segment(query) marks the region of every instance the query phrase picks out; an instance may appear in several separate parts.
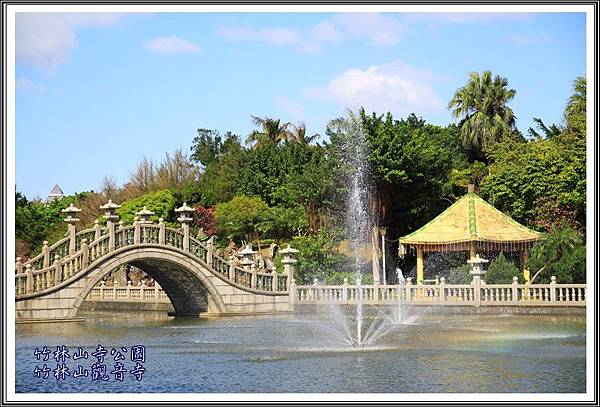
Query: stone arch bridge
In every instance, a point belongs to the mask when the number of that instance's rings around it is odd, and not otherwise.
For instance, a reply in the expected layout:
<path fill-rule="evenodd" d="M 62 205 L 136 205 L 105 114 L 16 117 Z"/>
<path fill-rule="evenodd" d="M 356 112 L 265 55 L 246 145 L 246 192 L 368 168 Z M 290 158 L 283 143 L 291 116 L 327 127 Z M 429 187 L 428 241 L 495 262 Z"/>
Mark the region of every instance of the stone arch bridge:
<path fill-rule="evenodd" d="M 15 280 L 16 302 L 16 321 L 64 320 L 76 318 L 80 307 L 92 288 L 109 273 L 121 265 L 130 264 L 140 268 L 162 286 L 178 315 L 196 315 L 203 313 L 222 315 L 251 314 L 293 311 L 293 300 L 289 293 L 294 291 L 293 268 L 295 250 L 289 247 L 280 251 L 284 254 L 284 273 L 258 269 L 253 259 L 254 252 L 249 246 L 241 252 L 243 259 L 239 265 L 231 259 L 227 260 L 215 254 L 214 238 L 202 242 L 190 236 L 189 225 L 193 209 L 185 204 L 176 210 L 179 214 L 180 228 L 167 227 L 161 218 L 157 225 L 148 219 L 153 213 L 145 208 L 138 213 L 132 225 L 125 226 L 121 220 L 117 226 L 115 222 L 118 218 L 115 211 L 119 206 L 110 202 L 100 207 L 105 210 L 106 227 L 102 228 L 97 220 L 93 228 L 77 232 L 75 228 L 76 215 L 80 210 L 72 205 L 64 210 L 69 228 L 68 236 L 49 247 L 46 241 L 41 253 L 23 264 L 17 258 Z"/>

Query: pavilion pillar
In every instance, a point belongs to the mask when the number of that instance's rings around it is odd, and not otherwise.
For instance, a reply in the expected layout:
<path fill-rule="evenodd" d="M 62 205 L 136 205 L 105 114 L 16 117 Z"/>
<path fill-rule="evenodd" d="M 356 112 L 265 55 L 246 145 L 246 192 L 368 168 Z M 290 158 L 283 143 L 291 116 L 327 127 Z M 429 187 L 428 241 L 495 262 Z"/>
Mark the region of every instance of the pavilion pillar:
<path fill-rule="evenodd" d="M 469 259 L 471 260 L 476 258 L 477 253 L 476 246 L 476 242 L 472 241 L 471 243 L 470 241 L 470 254 Z"/>
<path fill-rule="evenodd" d="M 530 271 L 526 268 L 526 264 L 528 259 L 528 249 L 526 248 L 520 252 L 520 271 L 523 275 L 523 277 L 526 283 L 530 282 Z"/>
<path fill-rule="evenodd" d="M 424 252 L 423 247 L 419 245 L 418 247 L 417 245 L 417 283 L 418 285 L 423 283 L 424 277 L 424 266 L 423 262 Z"/>

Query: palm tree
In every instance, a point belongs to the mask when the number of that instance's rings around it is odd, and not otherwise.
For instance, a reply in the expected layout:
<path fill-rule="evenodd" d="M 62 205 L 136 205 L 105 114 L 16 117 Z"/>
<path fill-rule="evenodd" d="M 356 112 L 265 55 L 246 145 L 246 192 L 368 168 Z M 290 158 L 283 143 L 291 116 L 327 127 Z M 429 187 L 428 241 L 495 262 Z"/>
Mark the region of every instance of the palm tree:
<path fill-rule="evenodd" d="M 297 125 L 293 125 L 293 130 L 291 134 L 291 139 L 296 142 L 303 145 L 308 145 L 320 138 L 320 134 L 315 133 L 311 136 L 306 137 L 306 126 L 304 122 L 301 122 Z"/>
<path fill-rule="evenodd" d="M 452 116 L 462 119 L 459 124 L 463 146 L 477 154 L 481 158 L 486 158 L 486 151 L 493 144 L 499 141 L 516 129 L 516 119 L 512 110 L 506 104 L 516 96 L 516 90 L 508 88 L 508 80 L 498 75 L 492 77 L 491 71 L 484 71 L 481 75 L 476 72 L 472 72 L 468 81 L 464 86 L 458 89 L 448 104 L 448 109 L 452 109 Z"/>
<path fill-rule="evenodd" d="M 586 77 L 577 77 L 573 83 L 573 92 L 568 101 L 564 112 L 567 130 L 574 132 L 580 131 L 585 135 L 586 107 Z"/>
<path fill-rule="evenodd" d="M 254 124 L 260 128 L 260 130 L 254 130 L 246 137 L 246 143 L 250 144 L 254 143 L 254 148 L 268 143 L 273 143 L 277 144 L 283 141 L 289 140 L 291 136 L 291 132 L 288 129 L 291 123 L 281 123 L 280 119 L 276 119 L 267 117 L 262 118 L 252 115 L 252 120 Z"/>

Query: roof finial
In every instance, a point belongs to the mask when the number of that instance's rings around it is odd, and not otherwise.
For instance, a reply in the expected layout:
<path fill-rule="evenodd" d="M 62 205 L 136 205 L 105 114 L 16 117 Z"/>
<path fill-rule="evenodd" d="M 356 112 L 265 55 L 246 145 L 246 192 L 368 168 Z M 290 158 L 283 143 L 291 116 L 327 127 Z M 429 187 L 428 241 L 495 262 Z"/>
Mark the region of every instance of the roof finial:
<path fill-rule="evenodd" d="M 475 192 L 475 188 L 474 184 L 469 184 L 468 187 L 468 193 L 473 193 Z"/>

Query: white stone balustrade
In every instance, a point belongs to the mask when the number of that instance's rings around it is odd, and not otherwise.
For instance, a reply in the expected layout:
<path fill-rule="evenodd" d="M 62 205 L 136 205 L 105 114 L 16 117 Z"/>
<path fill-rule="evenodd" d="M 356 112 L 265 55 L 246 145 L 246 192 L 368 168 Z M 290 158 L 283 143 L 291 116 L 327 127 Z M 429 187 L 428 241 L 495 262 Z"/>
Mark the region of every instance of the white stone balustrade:
<path fill-rule="evenodd" d="M 476 306 L 504 305 L 517 306 L 586 306 L 586 284 L 557 284 L 554 275 L 550 284 L 518 284 L 515 278 L 512 284 L 481 284 L 477 293 L 475 284 L 447 284 L 443 278 L 439 285 L 412 284 L 412 280 L 408 278 L 405 286 L 391 285 L 358 285 L 348 285 L 345 279 L 343 285 L 321 285 L 315 280 L 312 285 L 293 285 L 295 289 L 291 296 L 297 304 L 357 304 L 361 295 L 363 304 L 397 304 L 399 300 L 403 303 L 419 305 L 453 305 Z"/>

